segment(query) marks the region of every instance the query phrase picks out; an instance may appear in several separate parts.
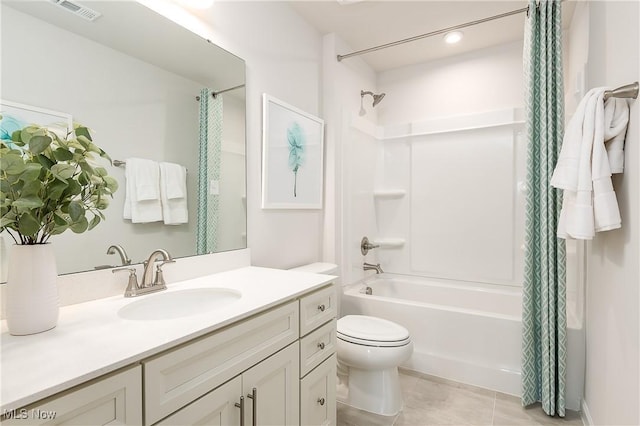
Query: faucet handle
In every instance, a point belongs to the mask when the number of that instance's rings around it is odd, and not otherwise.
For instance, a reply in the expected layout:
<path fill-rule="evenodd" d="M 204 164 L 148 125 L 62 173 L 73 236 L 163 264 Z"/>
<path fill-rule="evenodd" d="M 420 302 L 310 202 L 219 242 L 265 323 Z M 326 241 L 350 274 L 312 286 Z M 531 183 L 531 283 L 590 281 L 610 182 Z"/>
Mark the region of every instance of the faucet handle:
<path fill-rule="evenodd" d="M 163 266 L 168 263 L 173 263 L 177 262 L 173 259 L 171 258 L 164 261 L 156 266 L 156 272 L 155 279 L 153 285 L 154 286 L 158 286 L 165 287 L 166 289 L 166 284 L 164 279 L 163 276 L 162 266 Z"/>
<path fill-rule="evenodd" d="M 129 277 L 127 287 L 125 291 L 125 297 L 132 297 L 137 295 L 137 290 L 140 288 L 138 284 L 136 272 L 136 268 L 129 268 L 126 267 L 122 268 L 118 268 L 112 269 L 112 273 L 124 271 L 129 271 Z"/>
<path fill-rule="evenodd" d="M 379 245 L 370 243 L 369 239 L 366 236 L 362 238 L 361 243 L 361 247 L 360 245 L 362 256 L 366 256 L 371 249 L 378 248 L 381 246 Z"/>

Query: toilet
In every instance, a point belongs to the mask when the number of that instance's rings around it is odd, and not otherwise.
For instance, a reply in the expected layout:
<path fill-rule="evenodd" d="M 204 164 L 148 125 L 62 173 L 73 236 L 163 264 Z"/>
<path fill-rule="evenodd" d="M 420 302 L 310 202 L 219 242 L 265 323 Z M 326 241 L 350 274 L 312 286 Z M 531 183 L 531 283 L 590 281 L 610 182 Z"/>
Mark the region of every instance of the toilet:
<path fill-rule="evenodd" d="M 400 325 L 384 319 L 370 316 L 358 315 L 348 315 L 339 319 L 337 323 L 337 348 L 338 362 L 348 368 L 348 395 L 345 403 L 356 408 L 377 414 L 388 416 L 396 415 L 402 408 L 403 400 L 398 375 L 398 366 L 409 359 L 413 351 L 413 347 L 408 330 Z"/>
<path fill-rule="evenodd" d="M 358 409 L 381 415 L 392 416 L 396 414 L 402 409 L 403 401 L 398 375 L 398 366 L 409 359 L 414 351 L 408 330 L 399 324 L 377 317 L 361 315 L 347 315 L 337 320 L 337 349 L 339 386 L 346 386 L 346 392 L 338 391 L 339 401 Z M 329 263 L 315 263 L 291 269 L 293 270 L 332 275 L 337 275 L 337 265 Z"/>

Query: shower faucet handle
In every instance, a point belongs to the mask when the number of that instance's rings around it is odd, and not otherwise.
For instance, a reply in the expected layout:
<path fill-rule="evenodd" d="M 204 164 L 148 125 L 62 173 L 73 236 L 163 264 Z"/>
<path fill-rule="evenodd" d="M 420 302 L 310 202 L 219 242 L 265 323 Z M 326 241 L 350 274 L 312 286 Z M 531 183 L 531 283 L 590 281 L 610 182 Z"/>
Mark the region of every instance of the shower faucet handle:
<path fill-rule="evenodd" d="M 369 250 L 380 247 L 381 246 L 370 243 L 369 239 L 366 236 L 362 238 L 361 243 L 361 251 L 362 255 L 367 255 Z"/>

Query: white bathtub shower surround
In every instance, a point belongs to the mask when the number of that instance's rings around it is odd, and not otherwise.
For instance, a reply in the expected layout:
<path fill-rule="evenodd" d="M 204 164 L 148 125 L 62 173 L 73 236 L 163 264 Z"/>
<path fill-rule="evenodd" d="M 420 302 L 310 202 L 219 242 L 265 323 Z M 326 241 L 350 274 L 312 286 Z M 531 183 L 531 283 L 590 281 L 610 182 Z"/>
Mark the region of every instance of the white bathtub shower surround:
<path fill-rule="evenodd" d="M 384 273 L 345 287 L 342 299 L 342 315 L 358 314 L 363 315 L 373 315 L 401 324 L 408 329 L 414 344 L 414 354 L 402 367 L 420 372 L 487 388 L 514 395 L 520 395 L 521 317 L 521 288 L 445 280 L 438 280 Z M 584 368 L 584 334 L 572 312 L 568 312 L 568 331 L 567 408 L 578 410 L 582 391 L 582 372 Z M 372 295 L 365 295 L 366 286 L 372 288 Z"/>

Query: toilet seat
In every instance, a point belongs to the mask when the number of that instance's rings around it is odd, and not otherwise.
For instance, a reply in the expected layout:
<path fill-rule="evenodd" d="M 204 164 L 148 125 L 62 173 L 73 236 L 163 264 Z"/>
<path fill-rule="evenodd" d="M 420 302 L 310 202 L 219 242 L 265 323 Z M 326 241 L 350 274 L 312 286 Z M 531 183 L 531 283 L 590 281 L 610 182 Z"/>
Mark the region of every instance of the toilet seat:
<path fill-rule="evenodd" d="M 410 343 L 410 337 L 407 329 L 393 322 L 375 317 L 360 315 L 349 315 L 339 319 L 337 323 L 337 337 L 342 340 L 350 343 L 367 346 L 380 347 L 395 347 L 404 346 Z"/>

